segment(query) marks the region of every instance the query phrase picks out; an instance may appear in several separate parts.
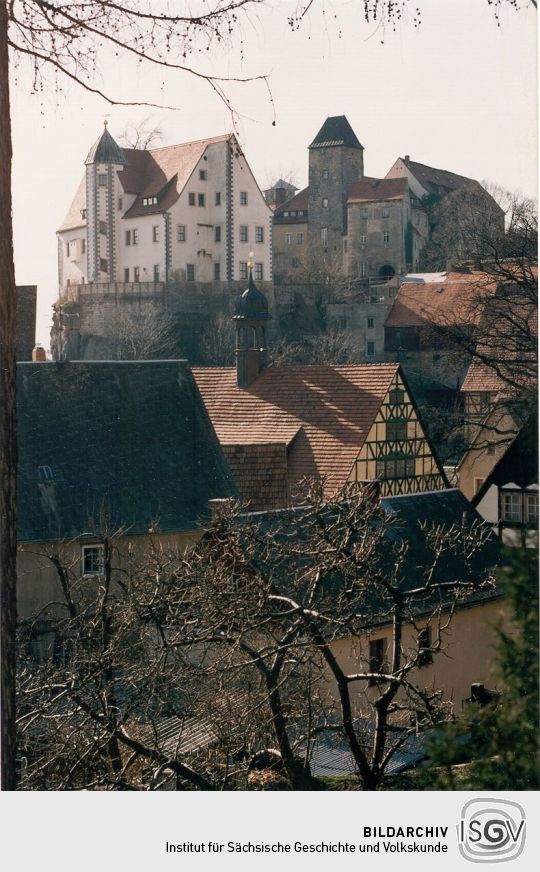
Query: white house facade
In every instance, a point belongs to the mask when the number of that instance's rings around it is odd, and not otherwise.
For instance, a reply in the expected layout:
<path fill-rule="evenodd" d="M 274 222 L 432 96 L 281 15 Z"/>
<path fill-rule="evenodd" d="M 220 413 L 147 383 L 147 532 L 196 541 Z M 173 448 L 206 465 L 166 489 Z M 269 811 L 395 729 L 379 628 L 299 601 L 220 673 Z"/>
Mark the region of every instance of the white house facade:
<path fill-rule="evenodd" d="M 271 213 L 234 134 L 149 150 L 120 148 L 106 128 L 90 151 L 85 163 L 85 174 L 58 234 L 59 291 L 62 295 L 71 285 L 117 282 L 132 283 L 173 281 L 206 283 L 247 280 L 250 255 L 253 251 L 254 276 L 257 281 L 269 281 L 272 277 L 271 241 Z"/>

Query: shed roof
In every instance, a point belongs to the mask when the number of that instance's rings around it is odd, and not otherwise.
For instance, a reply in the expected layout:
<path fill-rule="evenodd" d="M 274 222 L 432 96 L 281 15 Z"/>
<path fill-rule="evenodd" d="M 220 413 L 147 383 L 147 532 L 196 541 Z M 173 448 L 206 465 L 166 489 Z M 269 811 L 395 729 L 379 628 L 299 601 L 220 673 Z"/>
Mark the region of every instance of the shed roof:
<path fill-rule="evenodd" d="M 146 533 L 151 525 L 161 532 L 178 532 L 196 529 L 210 499 L 235 495 L 237 491 L 188 366 L 181 361 L 109 362 L 31 362 L 18 364 L 19 540 L 34 541 L 71 537 L 95 531 L 106 523 L 109 529 L 128 528 L 130 533 Z"/>

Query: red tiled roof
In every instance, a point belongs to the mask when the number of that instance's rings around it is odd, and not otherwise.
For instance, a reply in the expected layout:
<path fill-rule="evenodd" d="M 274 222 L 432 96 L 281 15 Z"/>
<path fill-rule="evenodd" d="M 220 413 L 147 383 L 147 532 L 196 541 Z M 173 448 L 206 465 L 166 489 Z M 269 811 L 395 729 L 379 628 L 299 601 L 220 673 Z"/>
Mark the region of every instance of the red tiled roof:
<path fill-rule="evenodd" d="M 238 445 L 280 443 L 288 445 L 288 465 L 289 485 L 297 483 L 304 477 L 325 477 L 328 493 L 334 492 L 345 483 L 398 368 L 398 364 L 368 364 L 345 366 L 309 366 L 269 367 L 246 389 L 237 388 L 235 368 L 195 368 L 193 372 L 221 445 Z"/>
<path fill-rule="evenodd" d="M 362 202 L 369 202 L 381 200 L 401 199 L 405 194 L 409 183 L 405 177 L 398 178 L 380 179 L 365 177 L 364 178 L 352 184 L 348 195 L 347 203 Z"/>
<path fill-rule="evenodd" d="M 385 327 L 417 327 L 433 324 L 440 326 L 448 326 L 460 324 L 474 325 L 479 323 L 486 299 L 496 291 L 496 284 L 492 277 L 481 272 L 467 274 L 449 273 L 445 281 L 423 283 L 403 282 L 385 322 Z"/>

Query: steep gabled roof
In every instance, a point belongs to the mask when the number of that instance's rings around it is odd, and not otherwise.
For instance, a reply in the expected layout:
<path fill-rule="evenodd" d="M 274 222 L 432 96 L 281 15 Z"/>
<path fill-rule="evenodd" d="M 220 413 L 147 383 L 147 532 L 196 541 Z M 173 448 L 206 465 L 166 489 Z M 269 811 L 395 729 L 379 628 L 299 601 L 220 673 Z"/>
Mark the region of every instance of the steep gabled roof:
<path fill-rule="evenodd" d="M 406 177 L 399 178 L 381 179 L 365 177 L 364 178 L 352 184 L 348 194 L 348 203 L 356 203 L 384 200 L 402 199 L 407 192 L 408 184 Z"/>
<path fill-rule="evenodd" d="M 407 168 L 422 186 L 429 194 L 447 194 L 460 188 L 466 186 L 470 189 L 478 190 L 487 196 L 487 192 L 478 181 L 449 171 L 432 167 L 412 160 L 409 157 L 399 158 Z M 494 205 L 497 201 L 493 200 Z"/>
<path fill-rule="evenodd" d="M 318 148 L 340 146 L 361 149 L 363 148 L 346 117 L 345 115 L 328 117 L 308 148 Z"/>
<path fill-rule="evenodd" d="M 86 207 L 86 177 L 84 174 L 62 225 L 58 230 L 58 232 L 70 229 L 74 229 L 86 226 L 86 220 L 83 216 L 83 211 Z"/>
<path fill-rule="evenodd" d="M 228 141 L 233 134 L 225 134 L 216 137 L 144 151 L 133 149 L 125 149 L 128 162 L 126 169 L 119 173 L 119 179 L 125 192 L 137 194 L 137 198 L 124 217 L 134 217 L 166 211 L 175 203 L 207 147 L 215 143 Z M 157 204 L 143 206 L 143 199 L 158 197 Z"/>
<path fill-rule="evenodd" d="M 222 445 L 283 444 L 288 446 L 288 467 L 290 482 L 297 483 L 304 477 L 325 477 L 328 493 L 336 492 L 347 480 L 359 451 L 362 447 L 398 368 L 398 364 L 366 364 L 346 366 L 308 366 L 268 367 L 248 388 L 239 389 L 236 383 L 236 370 L 232 368 L 194 368 L 194 376 L 219 439 Z"/>
<path fill-rule="evenodd" d="M 232 496 L 237 491 L 188 366 L 183 361 L 109 362 L 74 362 L 23 363 L 18 365 L 18 442 L 19 464 L 18 495 L 18 533 L 20 542 L 69 538 L 103 529 L 104 523 L 112 530 L 125 527 L 132 534 L 146 533 L 152 524 L 163 533 L 195 530 L 208 509 L 208 499 Z"/>

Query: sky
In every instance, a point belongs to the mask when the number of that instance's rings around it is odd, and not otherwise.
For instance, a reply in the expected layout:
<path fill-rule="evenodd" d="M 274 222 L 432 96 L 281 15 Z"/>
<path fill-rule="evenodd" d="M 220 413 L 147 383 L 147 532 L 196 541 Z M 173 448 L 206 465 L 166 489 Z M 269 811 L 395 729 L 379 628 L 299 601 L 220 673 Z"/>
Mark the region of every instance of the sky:
<path fill-rule="evenodd" d="M 393 29 L 365 24 L 359 0 L 318 0 L 297 32 L 287 25 L 288 13 L 296 10 L 298 0 L 270 0 L 243 22 L 231 45 L 218 51 L 200 52 L 191 61 L 200 71 L 249 77 L 267 75 L 269 88 L 261 80 L 231 85 L 228 92 L 238 116 L 235 120 L 207 83 L 182 72 L 160 73 L 147 65 L 135 70 L 127 58 L 102 53 L 95 82 L 115 99 L 157 102 L 175 110 L 111 106 L 68 81 L 60 89 L 47 77 L 37 94 L 33 92 L 31 71 L 22 64 L 13 72 L 11 87 L 13 150 L 13 202 L 16 282 L 38 285 L 37 340 L 48 348 L 52 306 L 58 291 L 56 230 L 61 224 L 83 173 L 85 156 L 102 131 L 105 117 L 111 134 L 118 139 L 128 124 L 137 124 L 147 117 L 163 131 L 162 146 L 221 134 L 235 128 L 256 178 L 263 189 L 279 177 L 291 178 L 300 189 L 307 184 L 307 147 L 328 115 L 346 115 L 364 148 L 365 175 L 384 176 L 397 157 L 409 154 L 413 160 L 490 182 L 530 197 L 537 197 L 536 90 L 536 15 L 532 8 L 503 10 L 500 28 L 486 0 L 415 0 L 422 12 L 421 27 L 415 27 L 411 16 Z"/>

